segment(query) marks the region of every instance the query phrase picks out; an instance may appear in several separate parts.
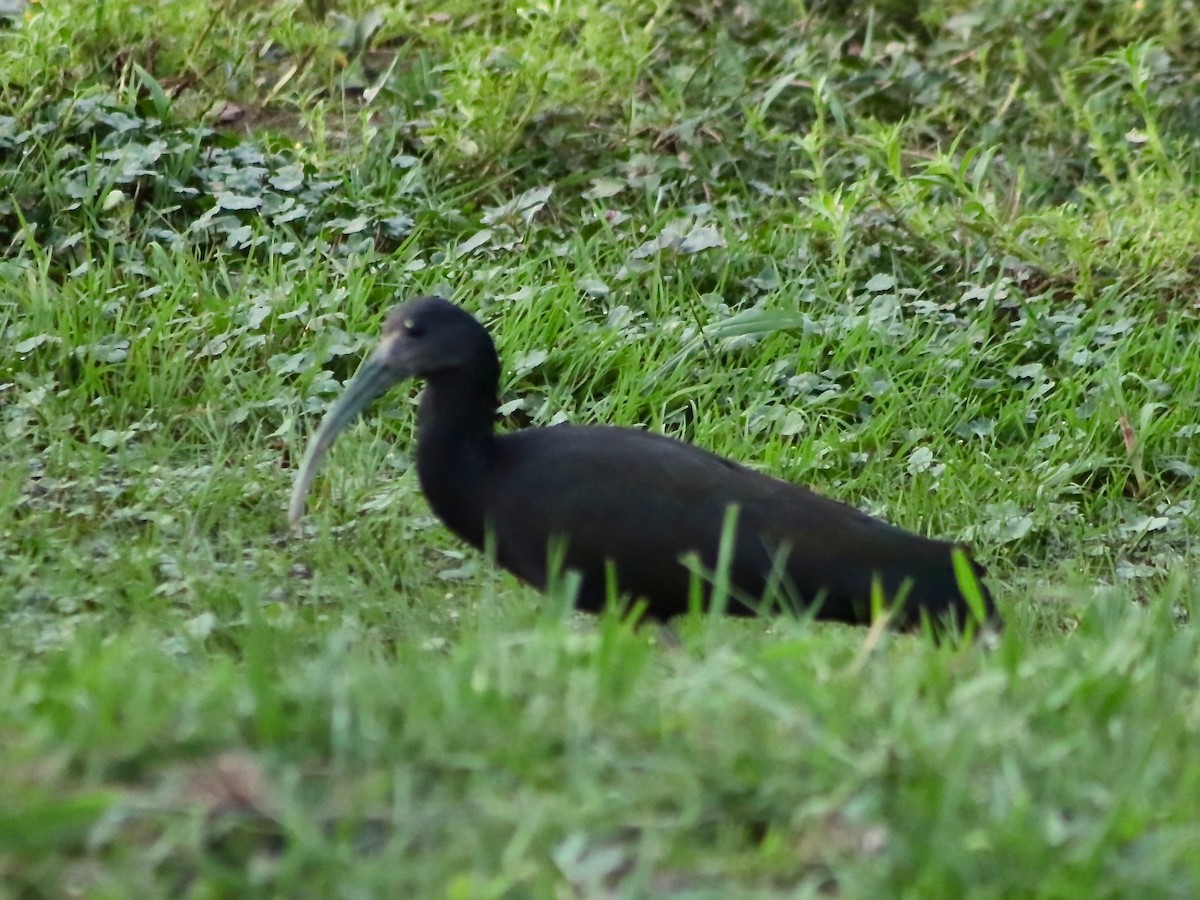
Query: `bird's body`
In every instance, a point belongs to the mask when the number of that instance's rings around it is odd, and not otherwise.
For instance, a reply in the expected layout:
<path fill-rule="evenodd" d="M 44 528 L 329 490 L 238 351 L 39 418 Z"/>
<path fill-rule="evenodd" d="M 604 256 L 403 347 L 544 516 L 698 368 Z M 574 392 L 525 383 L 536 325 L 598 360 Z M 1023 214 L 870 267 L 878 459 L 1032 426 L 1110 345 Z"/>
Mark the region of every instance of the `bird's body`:
<path fill-rule="evenodd" d="M 555 552 L 563 568 L 580 574 L 577 606 L 592 612 L 605 606 L 614 572 L 619 593 L 645 600 L 647 616 L 665 619 L 688 610 L 696 586 L 707 603 L 725 539 L 729 613 L 753 614 L 764 601 L 815 607 L 817 617 L 849 622 L 869 622 L 874 586 L 888 602 L 902 598 L 896 619 L 910 625 L 924 612 L 934 620 L 970 617 L 952 565 L 955 545 L 911 534 L 800 486 L 769 477 L 690 444 L 632 428 L 563 425 L 494 434 L 499 365 L 489 335 L 469 314 L 445 300 L 424 297 L 392 311 L 371 372 L 365 370 L 324 423 L 300 475 L 292 506 L 293 519 L 298 518 L 314 466 L 339 430 L 398 377 L 425 377 L 427 384 L 418 415 L 417 468 L 422 490 L 436 515 L 465 542 L 494 553 L 498 563 L 529 583 L 544 589 Z M 993 609 L 985 588 L 977 582 L 990 615 Z M 441 343 L 442 355 L 428 351 L 435 341 Z"/>

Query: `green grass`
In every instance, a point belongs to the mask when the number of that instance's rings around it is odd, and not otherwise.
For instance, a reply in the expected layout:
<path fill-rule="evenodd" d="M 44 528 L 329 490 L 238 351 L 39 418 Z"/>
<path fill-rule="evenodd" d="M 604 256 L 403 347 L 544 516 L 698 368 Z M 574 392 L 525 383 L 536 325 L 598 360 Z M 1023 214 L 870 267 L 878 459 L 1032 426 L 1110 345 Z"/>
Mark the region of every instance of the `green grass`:
<path fill-rule="evenodd" d="M 842 13 L 839 4 L 421 3 L 386 9 L 321 3 L 140 5 L 37 3 L 0 30 L 0 896 L 840 897 L 1190 897 L 1200 892 L 1200 739 L 1196 482 L 1200 467 L 1200 101 L 1195 3 L 883 2 Z M 586 619 L 518 584 L 452 539 L 428 513 L 411 467 L 415 391 L 395 391 L 339 442 L 319 477 L 301 533 L 286 532 L 283 507 L 306 436 L 360 361 L 391 302 L 431 290 L 454 296 L 488 323 L 504 357 L 503 427 L 570 421 L 639 425 L 671 433 L 926 533 L 972 542 L 1009 625 L 996 645 L 964 646 L 801 621 L 679 620 L 675 644 L 610 614 Z"/>

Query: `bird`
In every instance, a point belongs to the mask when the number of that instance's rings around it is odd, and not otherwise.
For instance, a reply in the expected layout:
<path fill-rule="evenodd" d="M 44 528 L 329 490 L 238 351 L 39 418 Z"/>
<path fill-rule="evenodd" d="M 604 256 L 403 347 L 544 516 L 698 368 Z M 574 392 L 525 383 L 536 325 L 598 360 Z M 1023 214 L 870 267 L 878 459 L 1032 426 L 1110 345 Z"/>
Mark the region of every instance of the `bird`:
<path fill-rule="evenodd" d="M 320 422 L 297 472 L 287 515 L 293 529 L 304 516 L 306 498 L 318 467 L 335 440 L 372 402 L 398 383 L 414 378 L 425 381 L 417 412 L 416 469 L 421 489 L 435 515 L 449 530 L 525 582 L 545 591 L 562 572 L 575 572 L 575 607 L 597 613 L 615 596 L 637 603 L 646 618 L 665 622 L 697 606 L 739 616 L 786 610 L 851 624 L 873 623 L 882 599 L 890 603 L 886 623 L 909 629 L 927 619 L 937 631 L 996 620 L 996 608 L 982 577 L 986 574 L 964 545 L 930 539 L 899 528 L 803 486 L 769 476 L 694 445 L 640 428 L 563 424 L 496 433 L 501 364 L 490 332 L 463 307 L 439 296 L 421 296 L 388 310 L 377 346 Z"/>

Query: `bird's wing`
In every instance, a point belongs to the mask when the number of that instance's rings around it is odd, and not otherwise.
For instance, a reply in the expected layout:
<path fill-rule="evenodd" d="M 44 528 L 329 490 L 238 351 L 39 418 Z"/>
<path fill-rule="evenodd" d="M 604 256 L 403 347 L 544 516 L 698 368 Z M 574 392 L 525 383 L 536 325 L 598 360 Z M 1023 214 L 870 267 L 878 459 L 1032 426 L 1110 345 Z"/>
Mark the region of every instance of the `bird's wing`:
<path fill-rule="evenodd" d="M 619 427 L 559 427 L 516 432 L 500 439 L 501 457 L 487 503 L 509 566 L 538 584 L 550 535 L 569 534 L 569 563 L 587 571 L 602 571 L 605 558 L 622 562 L 621 582 L 649 594 L 683 593 L 677 560 L 690 551 L 699 552 L 708 568 L 714 565 L 729 506 L 738 506 L 736 560 L 743 570 L 734 574 L 744 584 L 760 581 L 781 548 L 786 552 L 786 575 L 800 593 L 810 597 L 818 593 L 859 600 L 869 594 L 872 575 L 880 573 L 892 595 L 904 579 L 919 576 L 936 583 L 936 594 L 946 594 L 950 555 L 948 545 L 920 538 L 805 488 L 762 475 L 702 449 L 655 434 Z"/>

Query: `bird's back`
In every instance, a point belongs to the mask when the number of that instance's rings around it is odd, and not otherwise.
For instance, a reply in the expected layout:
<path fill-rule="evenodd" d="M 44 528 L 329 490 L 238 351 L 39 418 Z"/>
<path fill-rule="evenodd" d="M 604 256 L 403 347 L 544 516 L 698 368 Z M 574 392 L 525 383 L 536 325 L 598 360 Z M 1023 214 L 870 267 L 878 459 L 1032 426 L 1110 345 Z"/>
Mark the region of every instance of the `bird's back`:
<path fill-rule="evenodd" d="M 938 617 L 953 609 L 961 621 L 966 613 L 953 571 L 952 545 L 911 534 L 798 485 L 765 476 L 695 446 L 634 429 L 596 426 L 557 426 L 515 432 L 498 438 L 492 474 L 484 490 L 483 508 L 496 533 L 498 561 L 532 584 L 544 586 L 548 544 L 553 536 L 567 536 L 565 564 L 583 574 L 579 605 L 586 610 L 602 606 L 607 596 L 606 562 L 615 562 L 620 590 L 647 599 L 649 614 L 662 619 L 687 610 L 692 577 L 679 559 L 693 553 L 705 571 L 714 572 L 729 509 L 736 506 L 736 528 L 728 575 L 735 590 L 730 612 L 749 612 L 771 587 L 779 597 L 809 604 L 820 599 L 820 617 L 860 622 L 868 618 L 873 578 L 889 601 L 907 590 L 905 609 L 914 616 L 921 607 Z"/>

